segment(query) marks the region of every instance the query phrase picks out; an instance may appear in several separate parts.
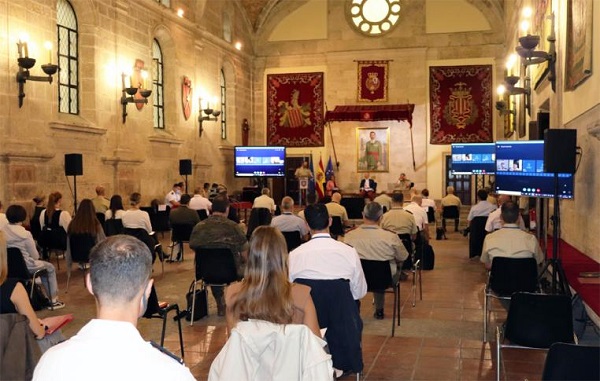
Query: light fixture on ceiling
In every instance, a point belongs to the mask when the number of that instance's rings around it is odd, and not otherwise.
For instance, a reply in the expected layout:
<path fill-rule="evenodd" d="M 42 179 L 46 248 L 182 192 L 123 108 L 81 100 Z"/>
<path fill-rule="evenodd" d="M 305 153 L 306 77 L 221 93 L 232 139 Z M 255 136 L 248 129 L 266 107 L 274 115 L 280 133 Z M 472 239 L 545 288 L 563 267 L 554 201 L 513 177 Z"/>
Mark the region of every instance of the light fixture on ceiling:
<path fill-rule="evenodd" d="M 17 41 L 18 53 L 19 56 L 17 60 L 19 68 L 16 76 L 16 80 L 18 83 L 18 90 L 19 108 L 21 108 L 23 104 L 23 100 L 25 96 L 24 88 L 27 81 L 32 81 L 49 82 L 50 85 L 53 81 L 52 77 L 58 70 L 58 65 L 52 63 L 52 43 L 48 41 L 44 44 L 48 52 L 48 63 L 40 66 L 47 76 L 32 76 L 28 70 L 35 66 L 36 60 L 37 59 L 29 57 L 29 49 L 26 35 L 24 36 Z"/>

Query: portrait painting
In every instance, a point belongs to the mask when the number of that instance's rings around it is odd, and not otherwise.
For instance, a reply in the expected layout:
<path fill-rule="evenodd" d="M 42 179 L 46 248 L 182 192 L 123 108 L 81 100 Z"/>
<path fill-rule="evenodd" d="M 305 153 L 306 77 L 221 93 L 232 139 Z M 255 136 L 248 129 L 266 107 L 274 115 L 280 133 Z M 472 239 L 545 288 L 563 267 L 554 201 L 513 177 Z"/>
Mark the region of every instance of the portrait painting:
<path fill-rule="evenodd" d="M 390 132 L 388 127 L 368 128 L 358 127 L 356 131 L 357 161 L 357 172 L 389 172 L 389 152 Z"/>

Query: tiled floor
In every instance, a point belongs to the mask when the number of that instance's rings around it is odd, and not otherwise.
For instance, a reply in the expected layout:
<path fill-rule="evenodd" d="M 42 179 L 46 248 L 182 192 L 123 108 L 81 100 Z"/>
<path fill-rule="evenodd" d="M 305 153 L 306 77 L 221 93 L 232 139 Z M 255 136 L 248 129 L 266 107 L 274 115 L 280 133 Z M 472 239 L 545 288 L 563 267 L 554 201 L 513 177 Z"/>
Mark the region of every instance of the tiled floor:
<path fill-rule="evenodd" d="M 410 279 L 401 283 L 401 326 L 397 327 L 395 337 L 391 337 L 392 296 L 386 296 L 386 318 L 380 322 L 372 317 L 372 297 L 369 293 L 362 301 L 363 334 L 364 380 L 493 380 L 495 375 L 494 343 L 482 343 L 482 307 L 485 272 L 480 262 L 468 260 L 468 240 L 458 233 L 448 233 L 448 240 L 432 242 L 436 255 L 435 270 L 423 272 L 423 300 L 417 300 L 416 306 L 412 307 Z M 185 363 L 199 380 L 206 380 L 211 363 L 226 341 L 227 335 L 224 319 L 217 317 L 213 299 L 210 295 L 211 315 L 195 323 L 193 327 L 184 324 Z M 161 275 L 160 263 L 155 264 L 155 283 L 160 300 L 179 303 L 180 308 L 185 308 L 185 294 L 193 277 L 193 255 L 188 247 L 184 263 L 165 263 L 165 275 Z M 60 292 L 68 307 L 56 313 L 73 313 L 76 319 L 62 331 L 69 338 L 95 314 L 94 300 L 83 287 L 82 272 L 74 269 L 69 293 Z M 545 352 L 522 350 L 505 350 L 504 355 L 504 374 L 507 380 L 540 380 L 545 357 Z M 145 339 L 160 341 L 161 321 L 141 319 L 138 326 Z M 180 354 L 176 323 L 169 319 L 165 346 L 174 353 Z M 59 274 L 59 286 L 67 285 L 63 260 Z M 498 320 L 503 319 L 505 315 L 500 306 L 495 304 Z M 489 337 L 496 324 L 492 317 Z M 39 316 L 48 316 L 53 312 L 43 311 Z M 168 245 L 168 237 L 164 237 L 163 246 Z"/>

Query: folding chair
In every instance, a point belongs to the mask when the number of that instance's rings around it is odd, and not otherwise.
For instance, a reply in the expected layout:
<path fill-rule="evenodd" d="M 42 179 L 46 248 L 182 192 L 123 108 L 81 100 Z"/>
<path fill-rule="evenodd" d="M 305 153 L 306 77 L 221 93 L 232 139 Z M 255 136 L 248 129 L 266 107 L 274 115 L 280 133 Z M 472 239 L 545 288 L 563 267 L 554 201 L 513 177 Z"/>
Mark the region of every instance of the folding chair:
<path fill-rule="evenodd" d="M 175 311 L 176 317 L 180 315 L 180 312 L 178 304 L 172 304 L 164 303 L 160 304 L 157 295 L 154 285 L 153 284 L 148 300 L 146 310 L 143 317 L 148 319 L 157 318 L 162 319 L 163 322 L 160 345 L 164 347 L 164 341 L 166 328 L 166 324 L 168 317 L 168 313 L 171 311 Z M 176 319 L 178 324 L 179 337 L 181 354 L 181 358 L 184 358 L 184 347 L 183 343 L 181 323 L 180 319 Z"/>
<path fill-rule="evenodd" d="M 98 220 L 101 224 L 103 227 L 105 220 L 105 214 L 103 213 L 96 213 L 96 216 Z"/>
<path fill-rule="evenodd" d="M 332 219 L 332 223 L 330 227 L 330 232 L 331 236 L 336 240 L 339 236 L 344 237 L 345 233 L 345 231 L 342 220 L 340 216 L 333 216 Z"/>
<path fill-rule="evenodd" d="M 460 213 L 459 207 L 455 205 L 451 206 L 444 206 L 442 210 L 442 227 L 446 232 L 446 219 L 453 219 L 455 222 L 455 231 L 458 231 L 458 229 Z"/>
<path fill-rule="evenodd" d="M 479 216 L 474 218 L 470 222 L 469 229 L 470 227 L 469 240 L 469 258 L 473 258 L 479 256 L 481 256 L 483 245 L 484 240 L 487 233 L 485 230 L 485 225 L 487 221 L 487 216 Z"/>
<path fill-rule="evenodd" d="M 483 342 L 487 342 L 487 336 L 488 326 L 491 310 L 490 298 L 509 301 L 515 292 L 534 292 L 538 290 L 537 273 L 537 264 L 535 258 L 518 258 L 496 257 L 492 259 L 492 268 L 488 275 L 488 281 L 484 289 L 483 328 Z"/>
<path fill-rule="evenodd" d="M 89 234 L 72 234 L 68 236 L 71 259 L 67 258 L 67 281 L 66 292 L 68 292 L 71 275 L 71 267 L 73 262 L 81 264 L 85 264 L 89 263 L 89 253 L 96 243 L 96 238 Z M 85 287 L 85 276 L 83 280 Z"/>
<path fill-rule="evenodd" d="M 436 222 L 435 215 L 435 211 L 434 207 L 430 206 L 429 206 L 427 211 L 428 221 L 429 224 L 434 223 Z"/>
<path fill-rule="evenodd" d="M 547 355 L 542 376 L 542 381 L 567 381 L 600 380 L 600 347 L 596 346 L 587 346 L 563 343 L 553 343 L 550 348 Z"/>
<path fill-rule="evenodd" d="M 503 330 L 498 326 L 496 330 L 496 380 L 500 381 L 502 363 L 501 352 L 502 348 L 547 349 L 553 344 L 558 342 L 569 343 L 576 343 L 576 338 L 573 331 L 571 301 L 570 296 L 554 294 L 553 295 L 517 292 L 512 296 L 507 318 Z M 505 344 L 504 340 L 508 340 L 511 344 Z"/>
<path fill-rule="evenodd" d="M 171 243 L 170 247 L 171 249 L 168 262 L 173 262 L 172 256 L 175 246 L 180 245 L 181 255 L 180 261 L 183 261 L 184 250 L 183 245 L 185 243 L 189 243 L 190 237 L 193 229 L 195 225 L 189 224 L 172 224 L 171 237 Z"/>
<path fill-rule="evenodd" d="M 235 262 L 234 253 L 228 248 L 199 248 L 195 250 L 195 277 L 193 290 L 192 307 L 192 311 L 195 311 L 196 295 L 197 283 L 202 282 L 204 290 L 207 294 L 207 286 L 218 286 L 225 287 L 232 283 L 241 279 L 237 272 L 237 267 Z M 191 319 L 190 326 L 194 324 L 194 319 Z M 208 294 L 206 299 L 208 304 Z"/>
<path fill-rule="evenodd" d="M 47 273 L 45 269 L 38 270 L 32 273 L 28 269 L 24 258 L 19 248 L 13 248 L 9 247 L 7 250 L 7 271 L 8 269 L 7 277 L 18 279 L 26 286 L 27 282 L 31 282 L 30 299 L 33 295 L 34 287 L 35 283 L 35 279 Z M 51 289 L 47 292 L 51 294 Z"/>
<path fill-rule="evenodd" d="M 361 264 L 367 284 L 367 288 L 369 292 L 377 292 L 394 293 L 394 303 L 392 323 L 392 332 L 391 336 L 394 337 L 396 324 L 400 327 L 400 286 L 399 279 L 394 282 L 391 272 L 390 261 L 382 261 L 361 259 Z M 388 291 L 391 287 L 392 291 Z"/>
<path fill-rule="evenodd" d="M 124 234 L 124 229 L 123 224 L 121 219 L 112 218 L 110 219 L 105 220 L 104 225 L 104 229 L 106 237 L 120 234 Z"/>
<path fill-rule="evenodd" d="M 208 218 L 208 214 L 206 210 L 204 209 L 198 209 L 197 212 L 200 219 L 202 221 Z"/>
<path fill-rule="evenodd" d="M 290 252 L 301 245 L 302 243 L 302 239 L 299 231 L 289 231 L 287 232 L 282 232 L 286 241 L 288 252 Z"/>

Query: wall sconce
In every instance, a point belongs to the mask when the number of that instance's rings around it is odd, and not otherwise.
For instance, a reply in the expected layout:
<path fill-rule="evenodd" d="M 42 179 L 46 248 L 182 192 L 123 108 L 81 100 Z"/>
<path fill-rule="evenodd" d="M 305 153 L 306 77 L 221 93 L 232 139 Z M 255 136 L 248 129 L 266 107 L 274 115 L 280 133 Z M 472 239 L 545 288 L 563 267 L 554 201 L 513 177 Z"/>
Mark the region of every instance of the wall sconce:
<path fill-rule="evenodd" d="M 147 104 L 148 102 L 148 97 L 152 94 L 152 90 L 148 90 L 146 87 L 147 77 L 147 73 L 144 69 L 140 71 L 141 77 L 141 82 L 138 83 L 137 87 L 133 85 L 132 76 L 130 73 L 122 73 L 122 93 L 121 102 L 123 110 L 122 111 L 122 121 L 125 125 L 127 114 L 126 108 L 128 103 L 132 103 L 136 104 L 140 103 Z M 142 98 L 134 98 L 138 91 Z"/>
<path fill-rule="evenodd" d="M 514 106 L 514 102 L 515 101 L 511 102 L 513 107 L 510 107 L 505 98 L 506 88 L 503 84 L 497 87 L 498 100 L 495 105 L 495 106 L 498 111 L 500 116 L 505 116 L 511 114 L 515 115 L 516 111 Z"/>
<path fill-rule="evenodd" d="M 30 75 L 29 69 L 33 68 L 37 60 L 28 56 L 28 45 L 26 41 L 20 39 L 17 43 L 19 57 L 18 62 L 19 69 L 16 75 L 16 80 L 19 84 L 18 89 L 19 108 L 21 108 L 23 104 L 23 98 L 25 97 L 24 88 L 25 84 L 28 80 L 33 81 L 47 82 L 52 83 L 52 77 L 58 70 L 58 65 L 52 64 L 52 45 L 49 41 L 45 43 L 45 46 L 48 50 L 48 63 L 40 66 L 47 76 L 34 76 Z"/>
<path fill-rule="evenodd" d="M 528 34 L 519 38 L 519 44 L 515 49 L 518 55 L 523 58 L 523 66 L 537 65 L 547 61 L 548 63 L 548 79 L 551 84 L 552 90 L 555 91 L 556 75 L 556 71 L 555 67 L 556 61 L 556 54 L 555 45 L 556 39 L 554 29 L 554 15 L 553 13 L 547 17 L 551 20 L 551 31 L 547 39 L 549 46 L 548 52 L 535 50 L 540 41 L 540 36 Z"/>
<path fill-rule="evenodd" d="M 207 100 L 206 108 L 202 108 L 202 98 L 199 98 L 199 103 L 200 109 L 198 118 L 199 126 L 199 137 L 201 137 L 203 132 L 203 121 L 217 121 L 218 117 L 221 113 L 221 111 L 212 109 L 210 104 Z M 216 105 L 216 100 L 212 102 Z M 202 115 L 204 112 L 205 116 Z"/>

